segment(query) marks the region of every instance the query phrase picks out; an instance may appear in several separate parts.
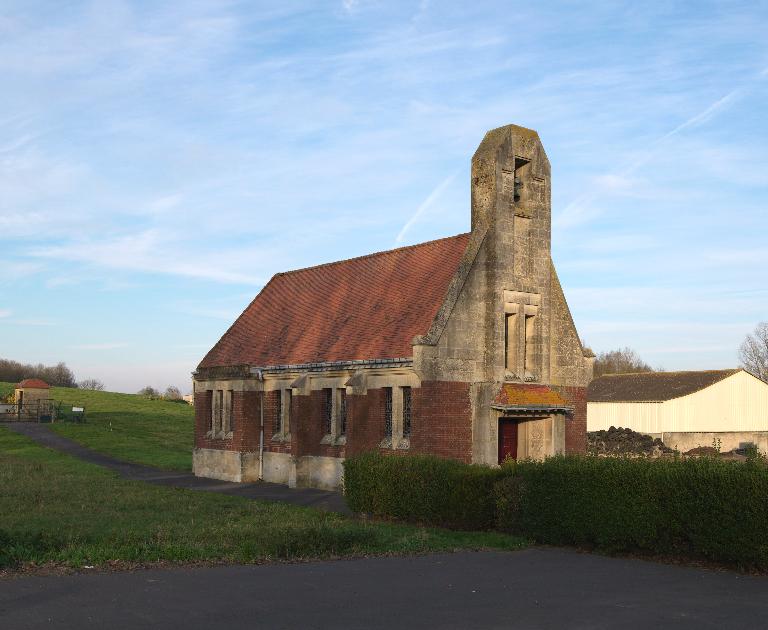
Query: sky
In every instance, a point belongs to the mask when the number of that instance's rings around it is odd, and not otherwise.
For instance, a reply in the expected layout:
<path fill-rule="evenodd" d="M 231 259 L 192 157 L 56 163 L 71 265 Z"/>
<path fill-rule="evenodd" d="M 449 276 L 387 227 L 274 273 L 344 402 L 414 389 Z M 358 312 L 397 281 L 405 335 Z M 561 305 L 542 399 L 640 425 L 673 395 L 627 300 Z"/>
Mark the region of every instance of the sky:
<path fill-rule="evenodd" d="M 26 362 L 67 363 L 79 378 L 99 378 L 109 390 L 133 392 L 144 386 L 190 388 L 190 372 L 274 273 L 469 231 L 470 158 L 486 131 L 511 122 L 538 130 L 552 165 L 553 256 L 580 335 L 596 352 L 630 346 L 652 365 L 670 370 L 727 368 L 738 364 L 737 347 L 758 322 L 768 319 L 768 1 L 624 2 L 412 2 L 349 0 L 326 2 L 197 0 L 166 2 L 0 0 L 0 357 Z"/>

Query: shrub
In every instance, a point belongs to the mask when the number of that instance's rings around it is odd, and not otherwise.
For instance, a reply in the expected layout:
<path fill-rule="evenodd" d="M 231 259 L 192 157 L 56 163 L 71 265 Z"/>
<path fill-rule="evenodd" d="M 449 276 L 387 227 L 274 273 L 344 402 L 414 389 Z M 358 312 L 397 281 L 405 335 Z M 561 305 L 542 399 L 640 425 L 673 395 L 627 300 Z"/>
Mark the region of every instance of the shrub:
<path fill-rule="evenodd" d="M 639 552 L 704 559 L 749 568 L 768 569 L 768 468 L 759 462 L 742 463 L 709 458 L 659 460 L 583 457 L 557 457 L 541 462 L 520 462 L 515 469 L 517 480 L 503 479 L 494 488 L 500 529 L 529 537 L 541 543 L 592 547 L 611 552 Z"/>
<path fill-rule="evenodd" d="M 511 467 L 500 469 L 466 464 L 429 455 L 399 456 L 387 456 L 372 452 L 351 457 L 344 461 L 344 485 L 347 502 L 353 512 L 364 513 L 456 529 L 486 530 L 495 527 L 496 511 L 493 490 L 494 483 L 510 473 Z"/>

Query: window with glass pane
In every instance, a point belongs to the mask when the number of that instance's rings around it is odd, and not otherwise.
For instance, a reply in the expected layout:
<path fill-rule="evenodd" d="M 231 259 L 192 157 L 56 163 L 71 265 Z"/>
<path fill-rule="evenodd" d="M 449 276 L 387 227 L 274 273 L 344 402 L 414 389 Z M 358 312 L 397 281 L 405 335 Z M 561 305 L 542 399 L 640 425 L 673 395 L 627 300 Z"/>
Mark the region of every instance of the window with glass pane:
<path fill-rule="evenodd" d="M 228 394 L 228 408 L 227 406 L 228 418 L 227 420 L 228 424 L 228 431 L 232 433 L 235 429 L 234 401 L 234 391 L 229 389 Z"/>
<path fill-rule="evenodd" d="M 402 387 L 403 403 L 403 437 L 410 437 L 411 431 L 412 416 L 411 393 L 411 387 Z"/>
<path fill-rule="evenodd" d="M 339 435 L 345 435 L 346 433 L 347 414 L 346 397 L 346 389 L 339 389 L 339 415 L 338 419 Z"/>
<path fill-rule="evenodd" d="M 216 390 L 215 409 L 214 427 L 214 431 L 222 431 L 223 427 L 222 420 L 223 422 L 224 390 Z"/>
<path fill-rule="evenodd" d="M 333 389 L 328 388 L 323 390 L 323 429 L 325 434 L 330 434 L 332 431 L 332 401 Z"/>
<path fill-rule="evenodd" d="M 384 411 L 385 423 L 385 435 L 391 438 L 393 429 L 392 422 L 392 388 L 384 388 L 385 392 L 385 407 Z"/>

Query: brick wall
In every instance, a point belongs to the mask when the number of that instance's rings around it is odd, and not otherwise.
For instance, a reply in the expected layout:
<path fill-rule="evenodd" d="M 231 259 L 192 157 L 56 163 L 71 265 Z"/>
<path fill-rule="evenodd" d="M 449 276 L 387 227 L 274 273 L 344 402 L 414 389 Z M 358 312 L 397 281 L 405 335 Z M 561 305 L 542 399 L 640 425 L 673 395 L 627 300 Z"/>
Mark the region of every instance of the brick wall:
<path fill-rule="evenodd" d="M 586 453 L 587 410 L 586 387 L 551 386 L 554 389 L 570 402 L 575 408 L 573 415 L 566 419 L 566 427 L 565 444 L 566 454 L 571 454 Z"/>
<path fill-rule="evenodd" d="M 377 449 L 384 438 L 384 389 L 369 389 L 366 395 L 347 395 L 347 445 L 341 446 L 320 444 L 324 436 L 323 421 L 323 391 L 314 391 L 308 396 L 293 396 L 290 423 L 291 443 L 272 441 L 272 437 L 278 430 L 279 391 L 266 392 L 264 402 L 264 446 L 266 451 L 320 456 L 341 457 Z M 471 462 L 472 452 L 470 385 L 462 382 L 424 382 L 421 388 L 413 388 L 411 446 L 409 451 L 381 450 L 391 454 L 428 453 L 465 462 Z M 237 392 L 233 394 L 234 435 L 232 439 L 212 439 L 205 436 L 210 427 L 212 397 L 210 392 L 195 393 L 195 445 L 199 448 L 208 448 L 257 452 L 259 447 L 260 392 Z M 566 420 L 565 453 L 584 453 L 586 449 L 586 387 L 552 386 L 576 408 L 573 415 Z"/>
<path fill-rule="evenodd" d="M 279 418 L 281 394 L 280 390 L 274 390 L 265 393 L 264 419 L 265 451 L 276 453 L 291 453 L 291 442 L 287 442 L 271 439 L 278 433 L 280 426 L 280 422 Z"/>
<path fill-rule="evenodd" d="M 366 390 L 368 395 L 347 395 L 347 442 L 346 453 L 350 455 L 377 449 L 385 436 L 384 403 L 384 388 Z"/>
<path fill-rule="evenodd" d="M 471 408 L 469 382 L 423 382 L 421 387 L 413 390 L 412 410 L 413 414 L 410 453 L 428 453 L 469 463 L 472 455 Z"/>
<path fill-rule="evenodd" d="M 241 392 L 235 391 L 233 395 L 233 414 L 235 423 L 231 445 L 226 448 L 248 452 L 258 451 L 260 436 L 260 424 L 261 392 Z"/>
<path fill-rule="evenodd" d="M 195 446 L 198 448 L 215 448 L 209 444 L 213 441 L 205 437 L 210 428 L 210 424 L 212 411 L 212 391 L 195 392 L 194 404 L 195 414 Z"/>
<path fill-rule="evenodd" d="M 260 392 L 250 392 L 234 391 L 232 397 L 232 413 L 234 424 L 233 437 L 228 439 L 213 438 L 206 436 L 210 429 L 212 408 L 212 391 L 195 393 L 195 446 L 199 448 L 241 451 L 258 451 L 259 445 L 260 419 Z"/>
<path fill-rule="evenodd" d="M 324 404 L 324 391 L 316 390 L 305 396 L 293 395 L 292 400 L 291 423 L 292 446 L 294 454 L 299 457 L 307 455 L 337 457 L 345 457 L 345 447 L 320 443 L 325 435 L 323 418 Z"/>

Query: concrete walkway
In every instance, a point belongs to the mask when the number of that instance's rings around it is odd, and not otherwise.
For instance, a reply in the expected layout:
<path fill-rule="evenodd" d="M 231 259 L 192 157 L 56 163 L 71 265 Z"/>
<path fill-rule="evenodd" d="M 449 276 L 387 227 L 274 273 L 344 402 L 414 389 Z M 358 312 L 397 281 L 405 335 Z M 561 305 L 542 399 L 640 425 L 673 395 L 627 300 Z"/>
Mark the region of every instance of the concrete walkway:
<path fill-rule="evenodd" d="M 506 628 L 630 629 L 669 628 L 698 630 L 765 627 L 768 614 L 768 578 L 604 557 L 553 549 L 529 549 L 516 552 L 463 553 L 306 563 L 140 571 L 132 573 L 86 574 L 58 577 L 26 577 L 0 582 L 0 626 L 16 630 L 44 628 L 156 628 L 192 630 L 199 628 L 343 628 L 380 629 L 439 628 L 443 629 Z"/>
<path fill-rule="evenodd" d="M 0 423 L 0 425 L 28 437 L 41 445 L 76 457 L 87 462 L 99 465 L 117 472 L 125 479 L 137 480 L 158 485 L 219 493 L 252 499 L 282 502 L 345 514 L 351 514 L 341 493 L 312 489 L 292 489 L 282 485 L 263 482 L 253 483 L 236 483 L 197 477 L 191 473 L 163 470 L 149 466 L 122 461 L 101 453 L 96 452 L 54 432 L 46 424 L 28 423 Z"/>

